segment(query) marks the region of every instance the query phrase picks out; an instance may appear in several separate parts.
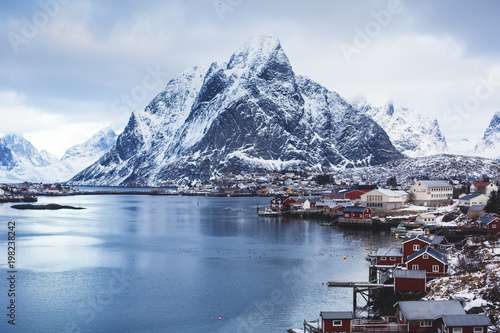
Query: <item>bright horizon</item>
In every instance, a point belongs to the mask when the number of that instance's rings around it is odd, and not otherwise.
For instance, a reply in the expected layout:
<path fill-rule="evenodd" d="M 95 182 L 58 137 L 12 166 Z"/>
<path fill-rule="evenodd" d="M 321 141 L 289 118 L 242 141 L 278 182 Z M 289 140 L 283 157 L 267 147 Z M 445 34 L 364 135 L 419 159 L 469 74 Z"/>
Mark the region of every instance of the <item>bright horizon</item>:
<path fill-rule="evenodd" d="M 353 4 L 339 1 L 322 2 L 276 1 L 271 2 L 232 0 L 198 2 L 190 1 L 107 2 L 103 3 L 79 0 L 43 0 L 0 4 L 0 30 L 3 37 L 0 58 L 3 74 L 0 80 L 0 134 L 20 133 L 40 150 L 46 150 L 61 157 L 67 148 L 85 141 L 101 129 L 110 126 L 117 134 L 123 130 L 132 111 L 142 109 L 161 91 L 171 78 L 188 68 L 199 65 L 206 71 L 212 62 L 227 62 L 234 51 L 255 35 L 270 35 L 278 38 L 296 74 L 304 75 L 349 100 L 361 95 L 377 107 L 389 102 L 414 109 L 420 114 L 437 119 L 449 146 L 468 138 L 472 146 L 481 138 L 494 113 L 500 110 L 500 45 L 498 39 L 500 4 L 494 1 L 482 1 L 480 6 L 469 1 L 444 1 L 376 0 Z"/>

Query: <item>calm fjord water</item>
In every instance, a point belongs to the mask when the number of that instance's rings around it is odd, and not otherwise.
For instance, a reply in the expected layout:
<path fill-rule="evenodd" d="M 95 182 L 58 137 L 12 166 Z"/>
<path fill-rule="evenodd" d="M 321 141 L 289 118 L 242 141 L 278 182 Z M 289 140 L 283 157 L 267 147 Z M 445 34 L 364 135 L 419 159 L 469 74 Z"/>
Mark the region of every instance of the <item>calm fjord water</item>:
<path fill-rule="evenodd" d="M 292 327 L 300 327 L 303 319 L 313 320 L 319 317 L 319 311 L 351 310 L 351 289 L 326 288 L 327 280 L 348 281 L 366 281 L 368 277 L 367 248 L 399 243 L 387 232 L 340 230 L 322 226 L 316 221 L 257 217 L 257 209 L 268 205 L 270 198 L 256 198 L 177 197 L 138 195 L 87 195 L 70 197 L 40 197 L 38 204 L 55 203 L 82 206 L 85 210 L 21 211 L 10 208 L 11 204 L 0 204 L 0 245 L 1 251 L 0 304 L 3 311 L 0 322 L 0 332 L 283 332 Z M 7 270 L 7 224 L 8 220 L 16 220 L 16 327 L 7 324 L 8 291 Z"/>

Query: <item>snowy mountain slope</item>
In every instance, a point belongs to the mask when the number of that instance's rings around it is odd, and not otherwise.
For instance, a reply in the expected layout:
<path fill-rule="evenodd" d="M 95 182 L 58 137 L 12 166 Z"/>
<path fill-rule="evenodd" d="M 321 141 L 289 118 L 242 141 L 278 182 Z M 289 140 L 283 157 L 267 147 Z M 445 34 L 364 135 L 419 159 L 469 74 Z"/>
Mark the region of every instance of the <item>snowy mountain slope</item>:
<path fill-rule="evenodd" d="M 423 179 L 448 179 L 479 180 L 486 176 L 494 181 L 500 181 L 500 163 L 494 160 L 479 157 L 443 154 L 416 158 L 402 159 L 386 163 L 380 165 L 346 170 L 341 170 L 333 174 L 337 181 L 346 181 L 355 183 L 369 180 L 374 182 L 385 183 L 388 178 L 396 175 L 397 181 Z"/>
<path fill-rule="evenodd" d="M 51 158 L 46 154 L 42 155 L 32 144 L 21 135 L 9 134 L 1 138 L 0 140 L 3 145 L 11 150 L 13 162 L 17 164 L 22 164 L 28 166 L 32 166 L 36 167 L 49 165 L 51 162 Z"/>
<path fill-rule="evenodd" d="M 48 166 L 51 162 L 52 157 L 47 154 L 42 154 L 27 140 L 20 135 L 8 134 L 0 139 L 0 182 L 4 183 L 13 182 L 22 182 L 26 180 L 42 181 L 42 176 L 35 169 Z"/>
<path fill-rule="evenodd" d="M 394 146 L 403 154 L 410 157 L 418 157 L 427 156 L 445 153 L 447 149 L 446 141 L 440 130 L 437 120 L 425 117 L 417 113 L 415 110 L 390 104 L 380 107 L 375 107 L 370 105 L 363 99 L 359 98 L 352 104 L 357 108 L 361 110 L 371 117 L 386 131 Z"/>
<path fill-rule="evenodd" d="M 153 186 L 171 180 L 203 180 L 229 173 L 264 170 L 300 169 L 322 171 L 331 171 L 339 168 L 377 164 L 403 157 L 393 146 L 384 130 L 369 117 L 359 112 L 337 94 L 326 89 L 304 77 L 296 76 L 278 40 L 271 37 L 263 36 L 251 40 L 234 53 L 227 64 L 213 63 L 205 74 L 198 66 L 182 73 L 170 81 L 165 89 L 142 111 L 133 113 L 125 130 L 119 137 L 115 146 L 97 162 L 73 178 L 72 184 Z"/>
<path fill-rule="evenodd" d="M 500 110 L 494 114 L 494 115 L 487 129 L 486 129 L 483 137 L 474 148 L 474 154 L 479 156 L 496 159 L 500 161 Z"/>
<path fill-rule="evenodd" d="M 50 183 L 66 181 L 77 173 L 90 165 L 94 162 L 112 147 L 116 141 L 116 134 L 110 129 L 106 129 L 101 131 L 84 143 L 73 147 L 67 150 L 63 158 L 59 160 L 53 155 L 45 151 L 40 152 L 27 140 L 21 136 L 9 135 L 0 140 L 0 182 L 5 183 L 17 183 L 26 181 Z"/>

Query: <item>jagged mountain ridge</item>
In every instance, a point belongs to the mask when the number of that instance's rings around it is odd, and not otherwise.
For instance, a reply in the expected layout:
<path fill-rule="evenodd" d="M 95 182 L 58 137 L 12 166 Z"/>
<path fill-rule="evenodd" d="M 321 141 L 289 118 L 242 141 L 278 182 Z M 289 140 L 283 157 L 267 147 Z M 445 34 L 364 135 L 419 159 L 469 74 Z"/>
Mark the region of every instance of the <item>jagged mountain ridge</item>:
<path fill-rule="evenodd" d="M 18 135 L 8 135 L 0 139 L 0 183 L 17 183 L 26 181 L 50 183 L 67 181 L 77 173 L 93 163 L 113 146 L 116 141 L 117 135 L 110 129 L 105 129 L 100 131 L 85 143 L 74 146 L 67 150 L 63 158 L 59 160 L 53 155 L 44 150 L 40 152 L 27 140 Z"/>
<path fill-rule="evenodd" d="M 114 147 L 96 163 L 74 177 L 70 184 L 152 186 L 171 180 L 203 180 L 229 173 L 241 173 L 246 171 L 297 169 L 327 172 L 341 168 L 377 164 L 400 158 L 401 154 L 394 148 L 384 130 L 371 118 L 355 109 L 335 92 L 331 92 L 306 77 L 296 76 L 278 40 L 266 36 L 252 39 L 233 54 L 227 64 L 213 63 L 205 74 L 198 66 L 182 73 L 170 81 L 162 92 L 142 111 L 133 112 L 127 125 Z"/>
<path fill-rule="evenodd" d="M 495 159 L 500 161 L 500 110 L 494 114 L 494 115 L 488 127 L 485 131 L 483 137 L 474 148 L 474 154 L 477 155 Z"/>
<path fill-rule="evenodd" d="M 352 104 L 357 108 L 364 112 L 371 117 L 385 130 L 394 146 L 403 154 L 412 158 L 417 157 L 436 155 L 445 153 L 447 149 L 446 141 L 440 130 L 437 120 L 422 116 L 412 109 L 407 108 L 390 104 L 379 107 L 372 106 L 365 99 L 359 98 Z"/>

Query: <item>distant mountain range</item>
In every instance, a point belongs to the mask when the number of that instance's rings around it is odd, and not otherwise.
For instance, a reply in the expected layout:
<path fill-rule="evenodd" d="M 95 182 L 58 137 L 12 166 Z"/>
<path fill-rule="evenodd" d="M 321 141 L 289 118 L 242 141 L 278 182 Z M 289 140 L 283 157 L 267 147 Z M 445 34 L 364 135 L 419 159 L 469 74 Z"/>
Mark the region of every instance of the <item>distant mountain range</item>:
<path fill-rule="evenodd" d="M 303 170 L 314 172 L 340 174 L 378 170 L 379 165 L 403 175 L 412 176 L 417 171 L 411 166 L 450 162 L 451 172 L 473 165 L 482 170 L 481 164 L 489 164 L 481 159 L 465 158 L 463 164 L 450 155 L 443 155 L 449 150 L 436 120 L 424 117 L 411 109 L 393 105 L 373 106 L 361 98 L 351 102 L 304 76 L 296 75 L 279 41 L 274 37 L 262 36 L 251 39 L 235 52 L 226 64 L 213 63 L 207 71 L 195 66 L 174 77 L 144 110 L 133 112 L 125 129 L 118 137 L 110 130 L 100 132 L 86 143 L 70 148 L 59 162 L 45 152 L 40 153 L 22 137 L 6 136 L 0 142 L 0 183 L 29 180 L 49 182 L 70 180 L 69 184 L 92 185 L 159 186 L 171 181 L 183 183 L 195 180 L 206 180 L 223 175 L 257 171 Z M 475 151 L 483 156 L 499 159 L 500 141 L 500 113 L 497 113 Z"/>
<path fill-rule="evenodd" d="M 83 144 L 74 146 L 67 150 L 61 161 L 45 151 L 39 152 L 30 142 L 20 135 L 6 135 L 0 139 L 0 183 L 17 183 L 26 181 L 51 183 L 52 182 L 64 182 L 68 180 L 77 173 L 90 165 L 111 148 L 115 144 L 117 136 L 111 129 L 103 129 Z"/>
<path fill-rule="evenodd" d="M 371 106 L 365 99 L 359 98 L 352 104 L 358 109 L 364 112 L 375 120 L 378 124 L 384 128 L 394 146 L 404 155 L 412 158 L 442 154 L 447 152 L 447 146 L 446 141 L 440 130 L 439 125 L 436 119 L 431 119 L 418 114 L 415 110 L 390 104 L 380 107 Z"/>

